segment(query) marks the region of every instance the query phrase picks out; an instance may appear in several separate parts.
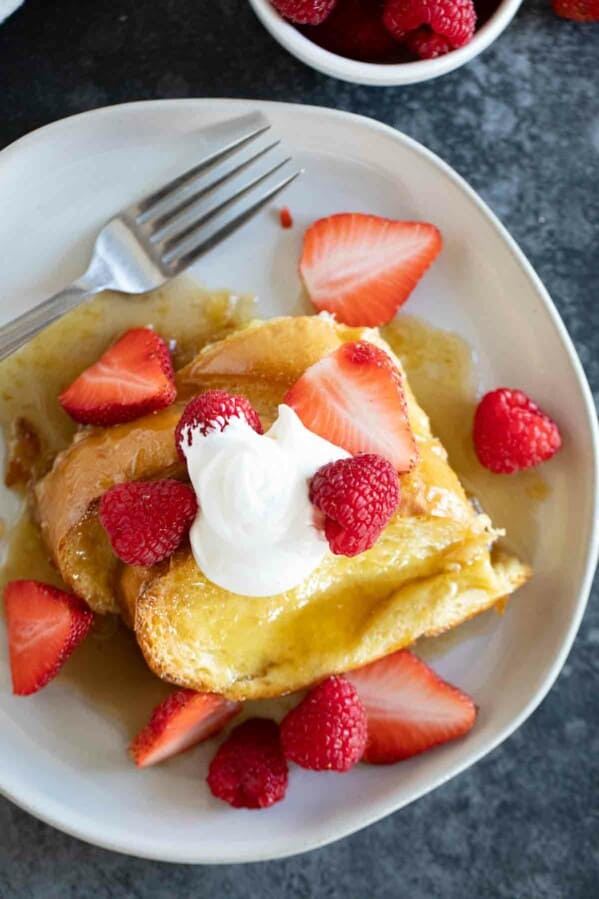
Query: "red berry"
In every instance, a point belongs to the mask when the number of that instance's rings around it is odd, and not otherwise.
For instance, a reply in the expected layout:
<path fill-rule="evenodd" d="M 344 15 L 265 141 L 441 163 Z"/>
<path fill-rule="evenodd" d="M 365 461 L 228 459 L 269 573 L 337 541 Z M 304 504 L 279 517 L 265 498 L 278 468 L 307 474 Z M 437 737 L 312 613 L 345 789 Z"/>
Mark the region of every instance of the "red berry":
<path fill-rule="evenodd" d="M 93 614 L 84 602 L 76 596 L 49 585 L 33 580 L 16 580 L 8 583 L 4 591 L 4 607 L 9 643 L 9 655 L 14 695 L 28 695 L 39 690 L 56 676 L 73 651 L 88 633 L 94 618 Z"/>
<path fill-rule="evenodd" d="M 85 425 L 108 426 L 130 421 L 168 406 L 176 400 L 176 390 L 172 362 L 167 345 L 155 332 L 147 328 L 138 328 L 128 331 L 102 355 L 96 363 L 86 370 L 60 395 L 59 400 L 66 412 L 76 421 Z"/>
<path fill-rule="evenodd" d="M 271 0 L 272 4 L 282 16 L 297 24 L 319 25 L 330 15 L 338 0 Z"/>
<path fill-rule="evenodd" d="M 495 473 L 510 473 L 537 465 L 549 459 L 560 449 L 562 442 L 558 425 L 521 391 L 505 388 L 501 388 L 486 394 L 481 400 L 475 413 L 473 436 L 476 453 L 481 464 Z"/>
<path fill-rule="evenodd" d="M 552 6 L 555 13 L 564 18 L 582 22 L 594 22 L 599 21 L 599 0 L 553 0 Z"/>
<path fill-rule="evenodd" d="M 415 55 L 422 59 L 432 59 L 437 58 L 449 52 L 453 49 L 451 44 L 446 38 L 436 34 L 427 27 L 422 27 L 407 35 L 404 42 Z"/>
<path fill-rule="evenodd" d="M 387 352 L 369 341 L 346 342 L 332 353 L 310 366 L 288 392 L 284 401 L 292 407 L 307 428 L 354 455 L 358 453 L 375 453 L 389 459 L 400 473 L 410 471 L 418 462 L 418 450 L 409 420 L 401 373 Z"/>
<path fill-rule="evenodd" d="M 433 32 L 446 38 L 453 48 L 461 47 L 470 41 L 474 33 L 477 18 L 473 0 L 386 0 L 383 15 L 383 23 L 392 36 L 401 41 L 410 33 L 423 26 L 429 26 Z"/>
<path fill-rule="evenodd" d="M 442 238 L 437 228 L 430 223 L 395 220 L 359 213 L 339 213 L 316 221 L 306 230 L 299 267 L 301 276 L 311 301 L 318 310 L 329 312 L 346 325 L 377 327 L 388 323 L 407 299 L 442 248 Z"/>
<path fill-rule="evenodd" d="M 362 761 L 374 764 L 390 764 L 420 753 L 445 742 L 462 736 L 471 729 L 476 719 L 476 707 L 472 699 L 460 690 L 444 681 L 421 660 L 408 651 L 401 650 L 359 669 L 348 673 L 347 677 L 356 688 L 367 712 L 368 724 L 368 739 Z"/>
<path fill-rule="evenodd" d="M 213 795 L 237 808 L 263 808 L 271 806 L 285 797 L 288 779 L 288 767 L 282 751 L 278 725 L 274 721 L 261 718 L 251 718 L 235 728 L 217 751 L 210 765 L 207 782 Z"/>
<path fill-rule="evenodd" d="M 183 450 L 185 435 L 187 439 L 187 445 L 191 446 L 191 430 L 197 428 L 204 437 L 212 430 L 224 430 L 232 418 L 243 418 L 259 435 L 264 432 L 258 415 L 247 398 L 229 393 L 223 390 L 210 390 L 194 398 L 187 404 L 175 430 L 175 440 L 179 457 L 185 462 L 185 455 Z M 187 429 L 186 435 L 182 433 Z"/>
<path fill-rule="evenodd" d="M 316 28 L 308 28 L 303 31 L 311 40 L 333 53 L 362 61 L 387 61 L 392 55 L 397 53 L 398 46 L 381 22 L 382 10 L 382 0 L 341 0 L 323 25 Z"/>
<path fill-rule="evenodd" d="M 156 764 L 187 750 L 213 736 L 223 729 L 230 720 L 241 711 L 241 703 L 228 700 L 221 696 L 211 693 L 197 692 L 187 689 L 179 689 L 170 694 L 154 709 L 149 721 L 130 744 L 129 751 L 138 768 Z"/>
<path fill-rule="evenodd" d="M 339 555 L 354 556 L 371 548 L 393 516 L 399 504 L 400 493 L 397 473 L 389 461 L 375 454 L 361 454 L 352 458 L 344 459 L 325 465 L 316 472 L 310 484 L 310 498 L 312 503 L 325 514 L 325 534 L 332 552 Z"/>
<path fill-rule="evenodd" d="M 281 725 L 281 741 L 286 758 L 305 768 L 319 770 L 347 771 L 360 760 L 365 749 L 367 737 L 367 719 L 364 707 L 358 696 L 355 687 L 342 677 L 332 676 L 311 690 L 305 698 L 286 716 Z"/>
<path fill-rule="evenodd" d="M 131 482 L 115 485 L 103 494 L 99 508 L 99 518 L 109 537 L 114 552 L 125 564 L 149 567 L 170 556 L 177 548 L 190 527 L 197 512 L 197 502 L 195 494 L 190 486 L 173 480 L 163 480 L 152 482 Z"/>

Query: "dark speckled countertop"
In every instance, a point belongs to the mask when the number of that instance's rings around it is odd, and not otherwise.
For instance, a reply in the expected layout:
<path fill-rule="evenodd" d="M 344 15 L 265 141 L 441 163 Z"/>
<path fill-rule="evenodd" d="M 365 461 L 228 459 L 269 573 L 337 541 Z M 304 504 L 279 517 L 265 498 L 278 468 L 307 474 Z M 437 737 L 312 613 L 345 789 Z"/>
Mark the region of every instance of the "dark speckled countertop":
<path fill-rule="evenodd" d="M 599 25 L 577 25 L 554 18 L 547 0 L 526 0 L 515 21 L 489 50 L 469 65 L 439 80 L 406 88 L 367 88 L 341 83 L 307 69 L 277 46 L 257 22 L 245 0 L 110 0 L 26 0 L 25 6 L 0 28 L 0 147 L 44 123 L 91 108 L 130 100 L 192 96 L 240 96 L 320 104 L 372 115 L 418 139 L 449 162 L 480 192 L 519 242 L 551 292 L 580 353 L 596 397 L 599 384 Z M 192 868 L 135 860 L 88 846 L 42 824 L 0 799 L 0 897 L 98 897 L 183 897 L 325 899 L 485 899 L 593 899 L 599 895 L 599 600 L 596 589 L 574 648 L 558 682 L 541 707 L 511 739 L 474 768 L 399 813 L 336 845 L 291 860 L 237 867 Z"/>

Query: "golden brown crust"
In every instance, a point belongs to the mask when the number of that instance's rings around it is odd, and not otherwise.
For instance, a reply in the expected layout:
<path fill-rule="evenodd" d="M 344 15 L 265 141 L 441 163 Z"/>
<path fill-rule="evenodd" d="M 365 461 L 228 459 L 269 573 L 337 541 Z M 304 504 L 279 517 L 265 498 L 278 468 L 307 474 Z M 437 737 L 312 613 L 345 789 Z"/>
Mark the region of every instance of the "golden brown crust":
<path fill-rule="evenodd" d="M 92 503 L 107 489 L 115 483 L 154 477 L 157 473 L 183 470 L 177 457 L 173 437 L 174 429 L 182 411 L 182 405 L 175 405 L 161 412 L 138 419 L 133 422 L 104 429 L 91 429 L 80 432 L 73 443 L 57 457 L 51 471 L 36 485 L 35 494 L 44 538 L 55 555 L 60 542 L 86 515 Z"/>
<path fill-rule="evenodd" d="M 332 673 L 340 673 L 356 668 L 415 642 L 418 638 L 442 634 L 486 610 L 526 581 L 531 571 L 513 559 L 492 566 L 488 554 L 473 549 L 475 557 L 458 571 L 451 568 L 456 564 L 438 557 L 430 561 L 441 568 L 434 574 L 407 580 L 394 591 L 351 595 L 353 587 L 341 577 L 338 590 L 324 587 L 302 596 L 293 591 L 281 598 L 253 599 L 228 595 L 229 610 L 215 611 L 209 596 L 204 603 L 196 591 L 189 592 L 191 568 L 185 557 L 175 558 L 145 583 L 137 600 L 136 635 L 149 667 L 161 678 L 188 688 L 221 693 L 235 700 L 263 699 L 302 689 Z M 350 577 L 356 583 L 356 571 Z"/>

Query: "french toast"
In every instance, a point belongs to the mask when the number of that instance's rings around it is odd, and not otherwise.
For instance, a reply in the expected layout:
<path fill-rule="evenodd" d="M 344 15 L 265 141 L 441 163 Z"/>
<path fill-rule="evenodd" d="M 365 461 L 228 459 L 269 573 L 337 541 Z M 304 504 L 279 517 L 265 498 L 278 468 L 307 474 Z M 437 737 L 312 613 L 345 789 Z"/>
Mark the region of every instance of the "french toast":
<path fill-rule="evenodd" d="M 404 380 L 410 423 L 418 444 L 420 460 L 413 471 L 402 476 L 400 509 L 373 548 L 354 558 L 330 555 L 295 589 L 274 597 L 247 597 L 229 593 L 204 578 L 186 545 L 166 561 L 150 569 L 131 568 L 120 563 L 113 554 L 96 514 L 99 498 L 109 487 L 124 481 L 186 476 L 172 436 L 187 399 L 208 389 L 218 388 L 247 396 L 267 428 L 276 417 L 278 404 L 304 371 L 346 341 L 369 340 L 391 352 L 376 330 L 344 327 L 327 316 L 309 316 L 254 323 L 209 346 L 177 374 L 177 403 L 165 410 L 127 424 L 84 432 L 56 459 L 53 469 L 34 489 L 41 530 L 63 579 L 98 612 L 120 612 L 133 629 L 149 666 L 164 680 L 197 690 L 217 692 L 233 699 L 257 699 L 295 691 L 329 674 L 354 669 L 421 638 L 444 631 L 485 610 L 515 590 L 529 575 L 528 567 L 492 546 L 498 535 L 487 516 L 476 513 L 448 462 L 443 446 L 432 436 L 428 420 Z"/>

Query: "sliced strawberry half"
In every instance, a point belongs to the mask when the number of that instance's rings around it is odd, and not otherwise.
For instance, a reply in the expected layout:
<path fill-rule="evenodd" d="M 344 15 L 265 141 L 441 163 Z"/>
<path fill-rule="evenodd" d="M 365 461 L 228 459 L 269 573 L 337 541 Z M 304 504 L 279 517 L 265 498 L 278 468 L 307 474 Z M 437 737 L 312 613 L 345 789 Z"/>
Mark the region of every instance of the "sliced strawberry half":
<path fill-rule="evenodd" d="M 128 331 L 93 365 L 82 373 L 59 397 L 61 405 L 74 420 L 81 424 L 105 426 L 126 422 L 163 408 L 174 402 L 176 395 L 173 367 L 168 347 L 159 335 L 147 328 L 136 328 Z"/>
<path fill-rule="evenodd" d="M 339 321 L 351 326 L 380 326 L 390 321 L 398 309 L 407 299 L 421 277 L 441 250 L 442 240 L 437 227 L 427 223 L 398 221 L 357 213 L 345 213 L 318 220 L 306 231 L 300 263 L 300 272 L 311 300 L 317 308 L 334 314 Z"/>
<path fill-rule="evenodd" d="M 476 718 L 476 708 L 472 699 L 457 688 L 444 681 L 429 667 L 409 651 L 401 650 L 360 669 L 350 672 L 346 676 L 354 685 L 367 712 L 368 722 L 368 735 L 366 749 L 362 760 L 374 764 L 389 764 L 416 755 L 444 742 L 463 736 L 472 728 Z"/>
<path fill-rule="evenodd" d="M 408 419 L 401 374 L 386 351 L 367 341 L 345 343 L 337 350 L 309 368 L 290 390 L 285 398 L 285 403 L 292 407 L 307 428 L 352 454 L 363 453 L 376 453 L 388 459 L 399 473 L 409 471 L 417 462 L 418 454 L 414 437 Z"/>
<path fill-rule="evenodd" d="M 183 688 L 172 693 L 155 708 L 148 723 L 133 740 L 129 748 L 130 754 L 138 767 L 145 767 L 161 762 L 194 746 L 219 732 L 241 709 L 241 703 L 230 701 L 219 695 L 208 693 L 201 693 Z"/>
<path fill-rule="evenodd" d="M 4 602 L 9 644 L 9 653 L 13 687 L 13 693 L 17 695 L 28 695 L 37 691 L 47 684 L 58 672 L 76 647 L 88 633 L 94 615 L 84 602 L 74 595 L 43 583 L 32 580 L 17 580 L 9 583 L 4 590 Z"/>

